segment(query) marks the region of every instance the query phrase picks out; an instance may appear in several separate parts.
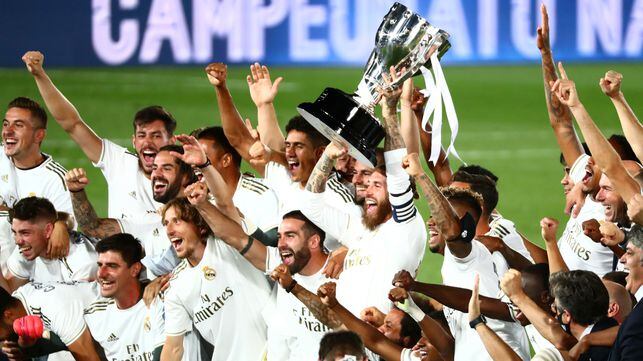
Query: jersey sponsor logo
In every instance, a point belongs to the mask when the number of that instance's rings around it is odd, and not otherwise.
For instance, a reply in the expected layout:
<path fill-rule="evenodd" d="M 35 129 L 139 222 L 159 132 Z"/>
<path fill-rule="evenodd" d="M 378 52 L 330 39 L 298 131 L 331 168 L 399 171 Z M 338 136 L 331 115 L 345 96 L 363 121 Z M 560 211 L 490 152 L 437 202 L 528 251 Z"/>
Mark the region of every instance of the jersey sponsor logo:
<path fill-rule="evenodd" d="M 230 287 L 226 287 L 223 293 L 215 299 L 211 300 L 210 296 L 206 294 L 201 295 L 201 301 L 208 305 L 202 309 L 194 314 L 194 323 L 196 324 L 205 321 L 211 317 L 223 307 L 228 299 L 233 296 L 234 292 Z"/>
<path fill-rule="evenodd" d="M 581 245 L 578 238 L 583 236 L 581 226 L 577 223 L 573 225 L 573 226 L 570 232 L 566 236 L 564 240 L 567 244 L 571 251 L 578 257 L 584 261 L 589 261 L 592 252 Z"/>
<path fill-rule="evenodd" d="M 204 266 L 202 269 L 204 276 L 205 279 L 209 281 L 213 280 L 216 276 L 216 272 L 214 269 L 207 266 Z"/>
<path fill-rule="evenodd" d="M 366 266 L 370 265 L 371 261 L 370 256 L 363 256 L 361 253 L 361 248 L 349 250 L 346 256 L 344 263 L 344 270 L 353 267 L 362 266 Z"/>
<path fill-rule="evenodd" d="M 111 333 L 107 339 L 106 341 L 109 342 L 114 342 L 119 340 L 119 338 L 113 333 Z"/>
<path fill-rule="evenodd" d="M 299 324 L 305 327 L 308 331 L 312 332 L 316 332 L 325 333 L 332 330 L 329 328 L 314 317 L 310 310 L 306 307 L 303 306 L 298 309 L 293 307 L 293 312 L 296 318 L 298 317 Z"/>

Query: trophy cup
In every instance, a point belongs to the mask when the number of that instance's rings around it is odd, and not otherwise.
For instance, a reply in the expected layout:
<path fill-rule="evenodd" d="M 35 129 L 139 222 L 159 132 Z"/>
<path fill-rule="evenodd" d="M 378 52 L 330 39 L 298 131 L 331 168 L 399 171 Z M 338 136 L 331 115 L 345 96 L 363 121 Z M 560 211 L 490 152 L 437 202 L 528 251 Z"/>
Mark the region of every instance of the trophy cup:
<path fill-rule="evenodd" d="M 375 149 L 385 135 L 385 130 L 374 115 L 374 107 L 379 96 L 379 88 L 398 87 L 407 79 L 417 74 L 422 66 L 431 68 L 430 57 L 437 51 L 440 58 L 450 47 L 448 33 L 433 26 L 417 14 L 412 12 L 405 6 L 396 2 L 384 18 L 378 29 L 375 40 L 375 46 L 365 67 L 364 74 L 355 93 L 351 95 L 334 88 L 326 88 L 314 103 L 301 103 L 297 109 L 304 118 L 327 138 L 338 142 L 348 147 L 349 154 L 361 162 L 372 166 L 376 165 Z M 396 72 L 400 75 L 395 82 L 386 85 L 382 74 L 388 74 L 391 66 L 395 67 Z"/>

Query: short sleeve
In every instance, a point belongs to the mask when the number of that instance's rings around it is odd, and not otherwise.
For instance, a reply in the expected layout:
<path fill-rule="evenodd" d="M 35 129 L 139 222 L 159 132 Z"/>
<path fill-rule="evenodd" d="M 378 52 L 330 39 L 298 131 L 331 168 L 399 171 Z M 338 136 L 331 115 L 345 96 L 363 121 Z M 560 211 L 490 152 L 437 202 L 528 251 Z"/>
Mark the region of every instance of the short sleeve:
<path fill-rule="evenodd" d="M 256 220 L 253 220 L 258 227 L 265 232 L 269 231 L 274 228 L 278 226 L 280 222 L 279 213 L 279 205 L 277 197 L 273 190 L 269 190 L 262 193 L 259 200 L 260 206 L 259 210 Z"/>
<path fill-rule="evenodd" d="M 98 162 L 92 164 L 97 168 L 101 169 L 107 181 L 108 181 L 114 177 L 119 176 L 119 170 L 118 165 L 123 163 L 121 158 L 129 154 L 127 149 L 107 139 L 103 138 L 102 141 L 102 145 L 101 154 Z M 133 156 L 137 155 L 131 154 Z"/>
<path fill-rule="evenodd" d="M 150 319 L 154 320 L 151 329 L 153 332 L 152 339 L 151 341 L 155 348 L 163 345 L 166 339 L 165 334 L 164 306 L 164 303 L 157 297 L 151 310 L 153 312 Z"/>
<path fill-rule="evenodd" d="M 68 346 L 74 343 L 82 334 L 86 328 L 86 324 L 84 320 L 84 307 L 81 300 L 73 299 L 67 299 L 64 303 L 54 302 L 43 304 L 43 308 L 42 312 L 43 316 L 49 318 L 51 322 L 52 331 L 56 333 L 64 343 Z M 43 309 L 46 304 L 47 309 Z"/>
<path fill-rule="evenodd" d="M 280 194 L 287 191 L 292 183 L 290 176 L 286 168 L 282 165 L 275 162 L 269 162 L 265 167 L 264 178 L 264 182 L 271 188 L 276 192 L 277 198 L 281 198 L 284 195 Z"/>
<path fill-rule="evenodd" d="M 17 246 L 7 260 L 7 268 L 10 273 L 14 276 L 21 279 L 30 279 L 33 273 L 35 265 L 35 261 L 29 261 L 24 258 L 20 253 Z"/>
<path fill-rule="evenodd" d="M 165 301 L 165 332 L 166 336 L 180 336 L 192 330 L 192 321 L 188 312 L 181 301 L 178 293 L 179 291 L 175 283 L 174 285 L 171 284 L 165 296 L 164 303 Z M 170 282 L 177 282 L 174 280 Z"/>

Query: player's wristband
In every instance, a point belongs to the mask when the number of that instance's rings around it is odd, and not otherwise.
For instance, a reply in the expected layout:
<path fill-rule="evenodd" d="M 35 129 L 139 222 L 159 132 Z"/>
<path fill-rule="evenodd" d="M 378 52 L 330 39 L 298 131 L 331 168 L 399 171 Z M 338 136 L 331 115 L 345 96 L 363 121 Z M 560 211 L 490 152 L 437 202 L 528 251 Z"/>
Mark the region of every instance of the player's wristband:
<path fill-rule="evenodd" d="M 241 250 L 240 249 L 240 254 L 243 255 L 248 252 L 252 245 L 254 241 L 254 239 L 252 236 L 248 236 L 248 242 L 245 247 Z"/>
<path fill-rule="evenodd" d="M 293 279 L 289 286 L 284 288 L 284 289 L 286 293 L 291 293 L 294 288 L 297 284 L 297 281 Z"/>
<path fill-rule="evenodd" d="M 473 329 L 474 329 L 480 324 L 486 324 L 486 319 L 484 315 L 481 314 L 473 320 L 469 322 L 469 326 Z"/>
<path fill-rule="evenodd" d="M 419 323 L 425 317 L 425 313 L 416 305 L 412 299 L 410 293 L 408 297 L 404 303 L 397 302 L 395 303 L 398 308 L 411 316 L 415 321 Z"/>
<path fill-rule="evenodd" d="M 200 165 L 195 165 L 195 167 L 199 169 L 203 169 L 211 165 L 211 163 L 209 159 L 209 158 L 206 157 L 206 162 Z"/>

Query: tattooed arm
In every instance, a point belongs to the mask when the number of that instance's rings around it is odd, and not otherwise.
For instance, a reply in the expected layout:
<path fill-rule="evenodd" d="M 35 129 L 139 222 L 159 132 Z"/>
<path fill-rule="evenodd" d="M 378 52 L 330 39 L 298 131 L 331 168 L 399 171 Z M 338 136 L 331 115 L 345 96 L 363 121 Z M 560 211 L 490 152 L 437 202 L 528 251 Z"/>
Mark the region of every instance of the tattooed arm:
<path fill-rule="evenodd" d="M 462 232 L 460 218 L 451 205 L 438 188 L 424 172 L 420 164 L 419 155 L 415 153 L 406 156 L 403 162 L 403 166 L 409 175 L 413 177 L 422 195 L 427 202 L 431 211 L 431 215 L 441 234 L 445 239 L 450 250 L 457 258 L 463 258 L 467 256 L 471 250 L 471 246 L 470 242 L 450 242 L 459 238 Z"/>
<path fill-rule="evenodd" d="M 306 190 L 307 190 L 313 193 L 323 193 L 329 176 L 334 166 L 337 159 L 346 154 L 346 149 L 334 143 L 330 143 L 325 149 L 322 155 L 318 161 L 309 178 L 306 185 Z"/>
<path fill-rule="evenodd" d="M 76 168 L 68 171 L 65 177 L 66 183 L 71 195 L 73 209 L 78 225 L 82 232 L 89 236 L 101 239 L 114 234 L 123 232 L 117 220 L 110 218 L 99 218 L 96 213 L 91 203 L 90 203 L 84 190 L 89 181 L 84 169 L 80 168 Z"/>
<path fill-rule="evenodd" d="M 551 125 L 567 166 L 571 167 L 579 156 L 585 153 L 574 129 L 570 109 L 553 96 L 551 90 L 551 83 L 558 79 L 550 46 L 549 35 L 548 17 L 547 10 L 544 4 L 541 6 L 542 24 L 537 31 L 537 45 L 541 52 L 543 76 L 546 102 Z"/>
<path fill-rule="evenodd" d="M 339 317 L 326 305 L 322 301 L 319 296 L 309 291 L 302 286 L 296 283 L 293 279 L 288 268 L 284 263 L 275 268 L 271 274 L 271 278 L 279 283 L 281 287 L 287 290 L 290 289 L 290 292 L 305 305 L 315 318 L 330 328 L 335 329 L 342 327 L 343 324 Z"/>
<path fill-rule="evenodd" d="M 83 233 L 89 236 L 102 239 L 111 235 L 123 232 L 117 220 L 110 218 L 99 218 L 96 213 L 91 203 L 90 203 L 84 190 L 78 190 L 80 191 L 71 192 L 71 197 L 73 209 L 79 227 Z"/>

